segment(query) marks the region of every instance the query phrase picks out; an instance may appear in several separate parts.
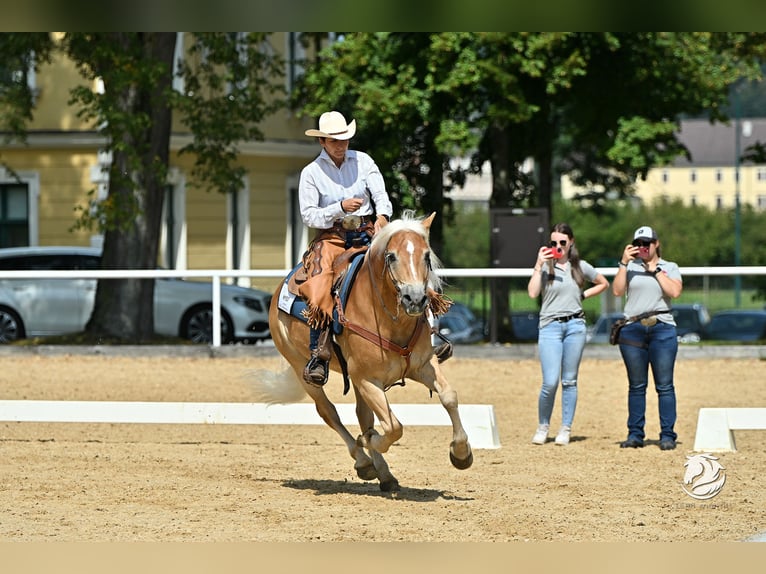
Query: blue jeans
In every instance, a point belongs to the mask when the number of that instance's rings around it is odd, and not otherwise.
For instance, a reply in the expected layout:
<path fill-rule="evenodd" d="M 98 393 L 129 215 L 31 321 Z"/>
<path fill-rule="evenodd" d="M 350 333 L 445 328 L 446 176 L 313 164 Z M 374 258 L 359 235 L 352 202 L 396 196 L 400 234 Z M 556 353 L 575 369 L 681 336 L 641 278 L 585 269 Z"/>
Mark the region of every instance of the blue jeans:
<path fill-rule="evenodd" d="M 645 435 L 644 431 L 646 403 L 646 394 L 648 383 L 648 369 L 651 365 L 659 405 L 660 433 L 660 440 L 665 438 L 676 440 L 677 434 L 673 431 L 676 420 L 676 398 L 674 386 L 674 368 L 678 347 L 676 327 L 659 321 L 653 326 L 647 327 L 638 322 L 627 324 L 621 331 L 621 340 L 629 340 L 637 345 L 620 344 L 619 348 L 627 371 L 629 385 L 628 396 L 628 438 L 643 440 Z"/>
<path fill-rule="evenodd" d="M 562 388 L 562 425 L 572 426 L 577 400 L 577 378 L 586 338 L 586 325 L 584 319 L 573 319 L 566 322 L 552 322 L 540 329 L 538 340 L 538 351 L 540 359 L 543 379 L 538 401 L 538 424 L 549 424 L 560 380 Z"/>

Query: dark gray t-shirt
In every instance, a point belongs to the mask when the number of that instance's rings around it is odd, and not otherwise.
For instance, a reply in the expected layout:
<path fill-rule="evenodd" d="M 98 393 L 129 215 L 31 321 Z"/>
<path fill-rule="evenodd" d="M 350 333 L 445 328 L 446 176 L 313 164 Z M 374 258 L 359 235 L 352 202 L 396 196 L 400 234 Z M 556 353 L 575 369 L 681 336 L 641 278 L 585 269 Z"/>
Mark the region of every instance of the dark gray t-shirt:
<path fill-rule="evenodd" d="M 564 265 L 555 264 L 554 269 L 555 275 L 553 281 L 549 282 L 548 265 L 544 266 L 541 276 L 542 300 L 539 323 L 539 329 L 550 323 L 556 318 L 571 315 L 582 311 L 582 304 L 581 289 L 572 276 L 571 269 L 571 264 L 568 260 Z M 587 281 L 593 283 L 598 274 L 594 267 L 585 261 L 581 259 L 580 268 Z"/>
<path fill-rule="evenodd" d="M 650 273 L 645 270 L 642 264 L 633 259 L 628 264 L 626 271 L 627 275 L 626 279 L 627 283 L 626 298 L 624 309 L 624 313 L 626 317 L 634 316 L 642 313 L 667 309 L 671 309 L 671 298 L 664 294 L 656 278 Z M 672 279 L 683 280 L 677 264 L 660 258 L 657 265 Z M 672 325 L 676 324 L 671 313 L 664 313 L 656 316 L 658 320 Z"/>

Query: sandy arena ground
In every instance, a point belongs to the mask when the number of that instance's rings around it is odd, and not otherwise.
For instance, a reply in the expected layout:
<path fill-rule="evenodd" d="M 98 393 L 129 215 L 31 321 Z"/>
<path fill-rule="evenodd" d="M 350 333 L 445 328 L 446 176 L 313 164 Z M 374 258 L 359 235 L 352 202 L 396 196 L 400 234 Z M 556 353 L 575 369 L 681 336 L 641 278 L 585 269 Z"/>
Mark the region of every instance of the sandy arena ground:
<path fill-rule="evenodd" d="M 377 483 L 358 480 L 341 439 L 326 426 L 164 425 L 0 422 L 0 541 L 155 541 L 168 542 L 433 541 L 656 541 L 661 542 L 740 541 L 766 531 L 766 434 L 762 431 L 737 431 L 737 452 L 718 455 L 728 478 L 720 494 L 708 501 L 697 501 L 681 491 L 685 461 L 694 444 L 698 408 L 712 406 L 766 406 L 763 362 L 756 359 L 678 360 L 677 377 L 679 449 L 667 452 L 659 451 L 656 395 L 650 382 L 645 449 L 620 449 L 617 444 L 625 438 L 626 378 L 620 359 L 585 359 L 581 367 L 577 415 L 570 446 L 532 445 L 540 376 L 536 359 L 494 360 L 461 358 L 459 353 L 443 366 L 462 403 L 494 404 L 502 449 L 476 450 L 474 467 L 460 472 L 448 463 L 448 427 L 407 427 L 403 437 L 386 456 L 403 489 L 394 495 L 380 492 Z M 246 374 L 254 369 L 281 369 L 285 363 L 278 357 L 201 358 L 3 355 L 0 359 L 1 399 L 251 402 Z M 396 413 L 396 403 L 438 403 L 421 385 L 410 383 L 387 393 Z M 332 378 L 329 393 L 341 402 L 341 380 Z M 558 396 L 552 427 L 561 421 Z"/>

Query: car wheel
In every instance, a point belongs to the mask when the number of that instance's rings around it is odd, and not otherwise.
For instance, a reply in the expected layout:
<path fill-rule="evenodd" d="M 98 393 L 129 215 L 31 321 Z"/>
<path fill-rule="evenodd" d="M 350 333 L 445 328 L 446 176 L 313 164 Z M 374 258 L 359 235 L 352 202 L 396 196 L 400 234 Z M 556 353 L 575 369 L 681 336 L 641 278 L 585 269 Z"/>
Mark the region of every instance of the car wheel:
<path fill-rule="evenodd" d="M 213 341 L 213 335 L 212 326 L 213 314 L 212 307 L 207 305 L 201 305 L 190 309 L 186 312 L 181 321 L 180 336 L 195 343 L 206 344 L 211 344 Z M 226 344 L 233 342 L 233 324 L 231 319 L 226 312 L 221 310 L 221 343 Z"/>
<path fill-rule="evenodd" d="M 24 327 L 20 318 L 15 312 L 8 308 L 0 307 L 0 344 L 10 343 L 25 337 Z"/>

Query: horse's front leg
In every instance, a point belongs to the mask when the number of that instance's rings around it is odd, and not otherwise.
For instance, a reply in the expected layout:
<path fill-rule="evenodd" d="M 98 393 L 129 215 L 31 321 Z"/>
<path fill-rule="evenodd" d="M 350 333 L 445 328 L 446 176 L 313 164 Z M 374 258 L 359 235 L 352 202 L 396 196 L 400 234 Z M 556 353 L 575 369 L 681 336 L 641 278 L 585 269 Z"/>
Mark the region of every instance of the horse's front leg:
<path fill-rule="evenodd" d="M 374 462 L 357 442 L 342 423 L 342 422 L 335 406 L 326 395 L 323 389 L 305 385 L 307 391 L 310 396 L 314 400 L 317 412 L 327 425 L 338 433 L 346 445 L 350 455 L 355 461 L 354 467 L 359 477 L 364 480 L 373 480 L 379 476 Z"/>
<path fill-rule="evenodd" d="M 432 357 L 429 364 L 425 366 L 423 378 L 419 378 L 428 388 L 432 388 L 437 392 L 440 402 L 446 410 L 451 421 L 453 432 L 453 436 L 450 445 L 450 461 L 454 467 L 462 470 L 470 467 L 473 462 L 472 450 L 459 415 L 457 394 L 444 376 L 436 357 Z"/>
<path fill-rule="evenodd" d="M 402 425 L 392 412 L 385 393 L 382 388 L 366 380 L 362 380 L 357 386 L 357 390 L 363 403 L 367 405 L 378 419 L 383 433 L 382 435 L 375 432 L 371 425 L 366 429 L 362 428 L 364 434 L 360 438 L 364 446 L 379 453 L 386 453 L 391 445 L 402 437 L 403 431 Z"/>
<path fill-rule="evenodd" d="M 398 491 L 400 487 L 398 481 L 391 473 L 387 463 L 382 455 L 377 451 L 370 447 L 369 452 L 372 459 L 371 464 L 365 468 L 359 468 L 356 464 L 355 467 L 360 478 L 367 480 L 378 477 L 380 481 L 380 489 L 387 492 L 394 491 Z M 358 449 L 363 452 L 363 447 L 368 444 L 370 436 L 378 434 L 374 429 L 374 413 L 361 396 L 356 386 L 354 386 L 354 390 L 356 401 L 356 412 L 360 427 L 362 433 L 357 440 Z M 364 472 L 371 478 L 365 478 L 360 472 Z"/>

